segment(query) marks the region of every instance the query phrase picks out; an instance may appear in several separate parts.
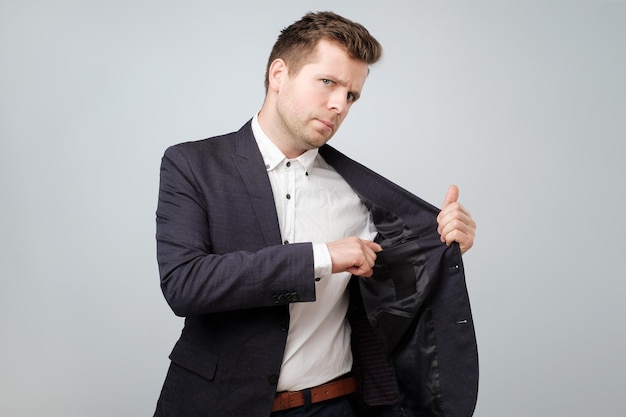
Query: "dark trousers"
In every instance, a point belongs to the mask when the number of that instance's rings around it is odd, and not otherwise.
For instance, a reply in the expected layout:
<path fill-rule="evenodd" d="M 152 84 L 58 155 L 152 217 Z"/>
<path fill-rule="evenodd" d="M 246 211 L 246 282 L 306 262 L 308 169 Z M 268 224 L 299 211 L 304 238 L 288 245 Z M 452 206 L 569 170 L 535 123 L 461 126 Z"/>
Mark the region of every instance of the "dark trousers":
<path fill-rule="evenodd" d="M 356 417 L 352 402 L 351 396 L 344 396 L 339 398 L 324 401 L 307 406 L 302 406 L 283 411 L 279 411 L 271 413 L 271 417 Z"/>

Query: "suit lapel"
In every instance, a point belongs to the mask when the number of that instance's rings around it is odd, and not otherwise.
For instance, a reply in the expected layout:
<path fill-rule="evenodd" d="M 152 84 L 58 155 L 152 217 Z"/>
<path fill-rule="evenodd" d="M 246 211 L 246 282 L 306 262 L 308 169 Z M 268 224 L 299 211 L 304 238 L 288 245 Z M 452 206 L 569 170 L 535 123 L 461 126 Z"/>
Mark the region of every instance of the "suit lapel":
<path fill-rule="evenodd" d="M 267 245 L 276 245 L 281 243 L 281 237 L 277 214 L 271 186 L 263 160 L 253 135 L 250 121 L 240 129 L 235 138 L 236 143 L 235 145 L 236 149 L 233 157 L 233 161 L 241 176 L 246 188 L 255 211 L 256 216 Z"/>
<path fill-rule="evenodd" d="M 437 215 L 438 209 L 388 180 L 349 158 L 329 145 L 320 148 L 320 154 L 351 186 L 371 209 L 372 205 L 376 205 L 383 209 L 396 213 L 405 219 L 411 228 L 417 233 L 430 232 L 433 225 L 433 216 Z M 260 229 L 267 245 L 274 245 L 282 243 L 273 194 L 263 159 L 253 136 L 250 121 L 237 132 L 233 161 L 240 174 L 254 208 Z M 414 210 L 417 204 L 422 210 Z M 379 206 L 383 201 L 386 207 Z"/>
<path fill-rule="evenodd" d="M 320 154 L 348 183 L 362 199 L 371 211 L 374 206 L 380 211 L 392 212 L 402 218 L 415 234 L 430 234 L 436 231 L 436 219 L 439 209 L 366 167 L 351 159 L 329 145 L 326 145 L 320 148 Z"/>

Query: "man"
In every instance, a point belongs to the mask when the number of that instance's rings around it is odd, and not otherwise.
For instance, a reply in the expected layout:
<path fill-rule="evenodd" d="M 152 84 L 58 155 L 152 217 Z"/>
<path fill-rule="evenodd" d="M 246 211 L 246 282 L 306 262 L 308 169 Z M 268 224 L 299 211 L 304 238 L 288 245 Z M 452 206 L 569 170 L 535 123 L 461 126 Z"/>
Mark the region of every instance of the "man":
<path fill-rule="evenodd" d="M 260 111 L 236 133 L 170 147 L 163 156 L 157 220 L 157 249 L 163 293 L 175 313 L 186 318 L 184 330 L 170 357 L 172 362 L 157 405 L 156 416 L 345 416 L 360 415 L 399 416 L 471 415 L 475 403 L 477 372 L 475 342 L 459 254 L 472 247 L 476 226 L 469 213 L 457 202 L 458 188 L 450 187 L 441 212 L 326 145 L 361 94 L 370 66 L 380 58 L 383 49 L 365 28 L 332 12 L 310 13 L 281 32 L 269 58 L 266 73 L 266 97 Z"/>

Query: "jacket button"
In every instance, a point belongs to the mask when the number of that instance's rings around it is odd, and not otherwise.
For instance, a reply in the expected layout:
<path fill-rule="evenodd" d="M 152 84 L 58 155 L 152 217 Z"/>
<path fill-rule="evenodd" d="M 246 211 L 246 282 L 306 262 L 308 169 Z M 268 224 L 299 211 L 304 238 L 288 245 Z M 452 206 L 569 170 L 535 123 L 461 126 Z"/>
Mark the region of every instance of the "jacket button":
<path fill-rule="evenodd" d="M 280 330 L 284 332 L 288 330 L 289 326 L 289 325 L 287 320 L 282 320 L 280 323 Z"/>
<path fill-rule="evenodd" d="M 288 297 L 289 302 L 297 302 L 299 299 L 299 295 L 295 292 L 293 292 L 289 294 Z"/>
<path fill-rule="evenodd" d="M 276 385 L 278 381 L 278 375 L 274 374 L 268 377 L 268 384 L 272 385 Z"/>

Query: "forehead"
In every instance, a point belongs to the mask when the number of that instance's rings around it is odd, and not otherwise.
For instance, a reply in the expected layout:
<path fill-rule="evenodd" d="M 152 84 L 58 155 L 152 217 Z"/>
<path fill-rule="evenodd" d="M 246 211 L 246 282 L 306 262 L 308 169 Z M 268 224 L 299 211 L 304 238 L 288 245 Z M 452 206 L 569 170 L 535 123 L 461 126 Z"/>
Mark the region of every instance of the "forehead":
<path fill-rule="evenodd" d="M 342 81 L 349 82 L 354 82 L 361 85 L 364 83 L 369 71 L 368 64 L 364 61 L 348 56 L 345 48 L 336 43 L 324 40 L 318 42 L 314 51 L 301 70 L 314 74 L 332 76 Z"/>

